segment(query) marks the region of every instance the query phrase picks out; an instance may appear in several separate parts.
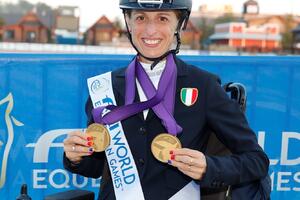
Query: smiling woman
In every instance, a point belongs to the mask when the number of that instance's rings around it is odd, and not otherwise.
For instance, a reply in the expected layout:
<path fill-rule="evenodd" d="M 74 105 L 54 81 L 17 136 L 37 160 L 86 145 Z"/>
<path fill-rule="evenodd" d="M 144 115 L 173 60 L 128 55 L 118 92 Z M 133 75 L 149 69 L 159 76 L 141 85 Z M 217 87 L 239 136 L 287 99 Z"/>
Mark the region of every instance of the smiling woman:
<path fill-rule="evenodd" d="M 180 48 L 180 31 L 184 29 L 192 8 L 192 0 L 120 0 L 120 7 L 124 14 L 129 39 L 137 54 L 125 68 L 99 75 L 88 79 L 88 85 L 90 96 L 86 104 L 86 111 L 89 127 L 103 127 L 95 131 L 92 138 L 80 131 L 70 133 L 68 138 L 64 142 L 64 167 L 70 171 L 89 177 L 97 178 L 102 176 L 99 199 L 111 200 L 115 199 L 129 200 L 136 199 L 163 200 L 167 199 L 200 200 L 200 187 L 215 188 L 241 184 L 250 184 L 267 175 L 268 169 L 268 158 L 257 142 L 254 132 L 250 129 L 244 116 L 238 105 L 230 99 L 221 86 L 216 76 L 186 63 L 176 56 Z M 233 153 L 232 157 L 224 156 L 215 157 L 204 154 L 208 138 L 211 133 L 206 130 L 209 126 Z M 102 138 L 106 133 L 106 128 L 111 138 L 109 146 L 103 151 L 99 152 L 96 147 L 98 143 L 107 144 Z M 262 200 L 258 194 L 257 198 L 247 197 L 247 192 L 243 192 L 243 196 L 236 199 L 251 200 Z M 100 86 L 96 92 L 93 88 L 94 83 L 99 81 Z M 173 48 L 172 44 L 174 40 L 177 45 Z M 261 192 L 253 189 L 253 193 Z"/>

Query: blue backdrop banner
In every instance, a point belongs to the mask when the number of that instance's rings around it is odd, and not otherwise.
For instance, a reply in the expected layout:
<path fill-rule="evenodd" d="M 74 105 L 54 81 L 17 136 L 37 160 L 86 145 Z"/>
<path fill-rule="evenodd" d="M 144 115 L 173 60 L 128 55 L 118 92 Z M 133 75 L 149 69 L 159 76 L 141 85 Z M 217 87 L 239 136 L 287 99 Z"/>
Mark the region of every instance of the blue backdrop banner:
<path fill-rule="evenodd" d="M 90 179 L 69 173 L 63 168 L 62 161 L 63 147 L 62 143 L 68 132 L 77 129 L 82 129 L 86 127 L 86 120 L 84 108 L 88 93 L 86 82 L 86 78 L 125 66 L 130 62 L 132 56 L 128 55 L 56 55 L 40 54 L 36 55 L 24 54 L 0 54 L 0 166 L 1 170 L 0 179 L 0 198 L 4 200 L 13 200 L 18 196 L 21 185 L 27 182 L 29 195 L 35 200 L 42 199 L 47 195 L 75 188 L 91 190 L 98 194 L 101 179 Z M 259 143 L 265 150 L 269 156 L 271 165 L 269 172 L 272 179 L 272 200 L 293 199 L 300 199 L 300 94 L 299 90 L 300 82 L 300 57 L 217 57 L 195 56 L 180 56 L 187 62 L 219 75 L 224 83 L 231 81 L 239 82 L 245 85 L 248 93 L 247 110 L 247 116 L 251 126 L 257 134 Z"/>

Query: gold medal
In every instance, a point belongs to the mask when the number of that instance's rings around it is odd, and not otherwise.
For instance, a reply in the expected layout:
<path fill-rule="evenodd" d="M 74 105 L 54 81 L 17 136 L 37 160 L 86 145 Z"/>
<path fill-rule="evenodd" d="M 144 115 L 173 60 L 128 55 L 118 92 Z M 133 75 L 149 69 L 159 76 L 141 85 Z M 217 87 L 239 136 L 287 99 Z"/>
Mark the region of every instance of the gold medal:
<path fill-rule="evenodd" d="M 89 125 L 86 131 L 86 134 L 91 137 L 92 137 L 93 144 L 92 146 L 95 152 L 100 152 L 105 151 L 105 149 L 109 146 L 110 142 L 110 135 L 108 131 L 104 125 L 98 123 L 94 123 L 90 125 Z"/>
<path fill-rule="evenodd" d="M 181 144 L 178 138 L 170 134 L 165 133 L 161 133 L 163 134 L 160 134 L 154 138 L 151 144 L 151 150 L 155 158 L 160 161 L 166 163 L 170 158 L 170 153 L 169 153 L 171 149 L 180 148 L 182 148 Z"/>

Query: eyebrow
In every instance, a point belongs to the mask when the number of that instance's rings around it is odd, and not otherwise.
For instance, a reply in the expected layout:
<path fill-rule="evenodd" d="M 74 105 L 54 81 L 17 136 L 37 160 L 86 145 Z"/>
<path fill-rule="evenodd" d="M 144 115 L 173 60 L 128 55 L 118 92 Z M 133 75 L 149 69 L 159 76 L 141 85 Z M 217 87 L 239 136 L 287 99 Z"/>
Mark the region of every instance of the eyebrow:
<path fill-rule="evenodd" d="M 157 11 L 136 11 L 132 14 L 136 15 L 141 14 L 145 14 L 147 12 L 157 12 Z M 160 11 L 159 13 L 158 11 L 158 16 L 159 15 L 166 15 L 170 16 L 171 11 Z"/>

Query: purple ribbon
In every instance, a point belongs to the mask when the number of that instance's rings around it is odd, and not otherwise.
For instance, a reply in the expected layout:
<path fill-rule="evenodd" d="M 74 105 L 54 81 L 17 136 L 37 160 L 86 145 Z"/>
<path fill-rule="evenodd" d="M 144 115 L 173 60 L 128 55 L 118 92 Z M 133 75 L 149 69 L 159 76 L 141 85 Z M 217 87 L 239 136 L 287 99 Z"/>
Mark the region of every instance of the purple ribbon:
<path fill-rule="evenodd" d="M 158 104 L 152 107 L 152 108 L 155 113 L 162 121 L 162 123 L 166 128 L 169 133 L 173 135 L 176 135 L 182 131 L 182 129 L 176 122 L 173 116 L 175 101 L 176 80 L 177 74 L 177 70 L 172 53 L 167 56 L 167 60 L 166 67 L 171 65 L 174 70 L 170 78 L 170 82 L 162 82 L 162 78 L 161 79 L 158 86 L 158 90 L 161 86 L 161 84 L 166 84 L 169 86 L 165 93 L 163 100 Z M 135 79 L 130 78 L 135 76 L 134 72 L 147 98 L 149 99 L 154 96 L 157 92 L 152 82 L 147 74 L 144 69 L 138 61 L 135 66 L 131 65 L 127 68 L 126 75 L 126 93 L 125 104 L 129 104 L 133 103 L 135 94 Z M 163 78 L 164 74 L 163 72 L 162 77 Z"/>
<path fill-rule="evenodd" d="M 103 124 L 111 124 L 120 121 L 147 109 L 152 108 L 156 115 L 161 119 L 163 124 L 166 128 L 169 133 L 175 135 L 183 130 L 176 122 L 173 116 L 174 108 L 176 84 L 177 70 L 172 53 L 167 56 L 167 61 L 166 66 L 162 74 L 159 83 L 157 91 L 148 76 L 141 65 L 137 60 L 137 57 L 131 62 L 126 71 L 126 81 L 125 104 L 124 106 L 116 106 L 112 105 L 104 106 L 93 109 L 92 113 L 95 122 Z M 135 78 L 138 79 L 143 90 L 148 99 L 147 101 L 134 103 L 135 95 Z M 112 110 L 103 116 L 102 115 L 104 109 Z"/>

